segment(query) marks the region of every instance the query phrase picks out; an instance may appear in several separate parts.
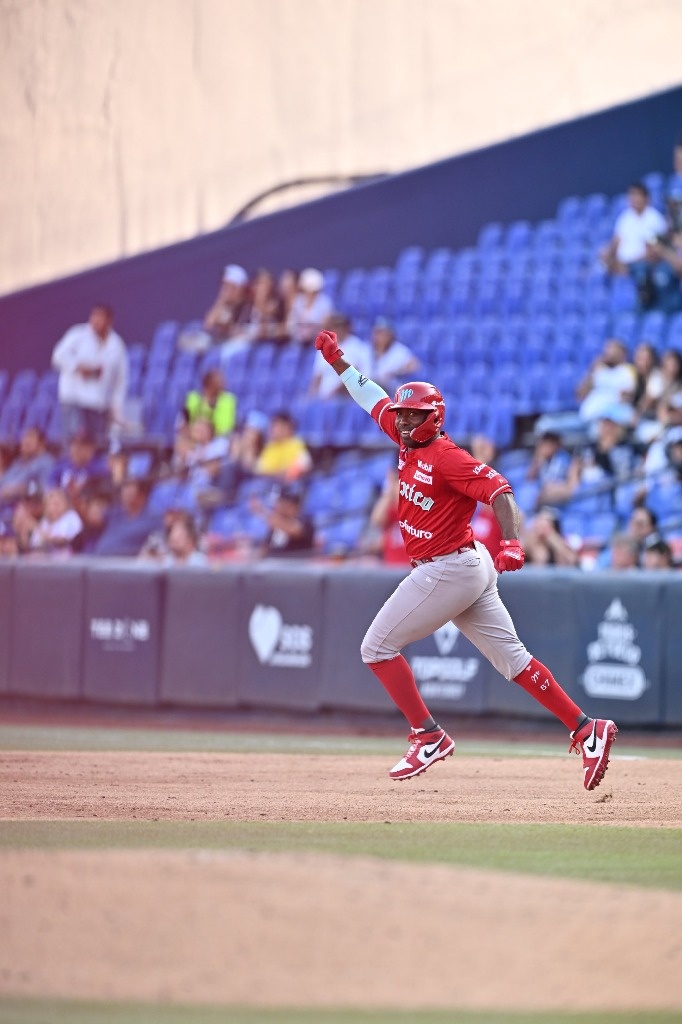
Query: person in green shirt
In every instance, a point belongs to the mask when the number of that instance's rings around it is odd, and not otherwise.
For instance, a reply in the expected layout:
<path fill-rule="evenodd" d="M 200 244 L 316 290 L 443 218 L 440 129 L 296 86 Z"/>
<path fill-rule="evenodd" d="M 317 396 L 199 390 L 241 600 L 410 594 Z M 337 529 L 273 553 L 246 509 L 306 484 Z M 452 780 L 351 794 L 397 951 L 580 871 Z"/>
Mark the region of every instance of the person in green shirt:
<path fill-rule="evenodd" d="M 211 422 L 215 436 L 225 436 L 234 430 L 236 422 L 237 400 L 234 394 L 226 390 L 224 377 L 222 371 L 216 367 L 205 372 L 202 378 L 201 389 L 189 392 L 185 401 L 184 412 L 188 425 L 199 419 L 205 419 Z"/>

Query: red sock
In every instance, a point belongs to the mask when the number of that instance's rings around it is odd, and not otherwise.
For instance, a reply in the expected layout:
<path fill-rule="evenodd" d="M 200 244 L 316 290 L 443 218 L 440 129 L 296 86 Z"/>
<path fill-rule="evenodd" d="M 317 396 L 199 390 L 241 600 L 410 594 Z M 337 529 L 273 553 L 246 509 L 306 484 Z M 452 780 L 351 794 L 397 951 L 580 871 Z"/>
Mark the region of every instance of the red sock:
<path fill-rule="evenodd" d="M 368 666 L 377 677 L 391 698 L 405 717 L 412 728 L 419 728 L 421 723 L 430 716 L 430 712 L 424 703 L 419 693 L 414 676 L 407 661 L 401 654 L 392 659 L 368 664 Z"/>
<path fill-rule="evenodd" d="M 571 731 L 575 729 L 579 720 L 583 717 L 582 711 L 565 692 L 556 681 L 548 668 L 533 657 L 526 669 L 513 679 L 518 684 L 553 714 Z"/>

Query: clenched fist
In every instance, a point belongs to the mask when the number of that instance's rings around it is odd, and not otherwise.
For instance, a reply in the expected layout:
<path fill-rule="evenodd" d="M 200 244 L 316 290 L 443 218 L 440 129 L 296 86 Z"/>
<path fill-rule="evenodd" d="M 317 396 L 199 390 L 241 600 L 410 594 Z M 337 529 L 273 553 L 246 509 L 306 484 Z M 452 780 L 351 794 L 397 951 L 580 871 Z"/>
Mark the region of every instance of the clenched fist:
<path fill-rule="evenodd" d="M 498 573 L 517 570 L 523 567 L 525 560 L 525 554 L 518 540 L 501 540 L 501 548 L 494 561 L 494 566 Z"/>
<path fill-rule="evenodd" d="M 343 351 L 339 348 L 335 332 L 325 330 L 318 334 L 315 341 L 316 348 L 321 352 L 324 358 L 329 364 L 333 364 L 335 361 L 343 356 Z"/>

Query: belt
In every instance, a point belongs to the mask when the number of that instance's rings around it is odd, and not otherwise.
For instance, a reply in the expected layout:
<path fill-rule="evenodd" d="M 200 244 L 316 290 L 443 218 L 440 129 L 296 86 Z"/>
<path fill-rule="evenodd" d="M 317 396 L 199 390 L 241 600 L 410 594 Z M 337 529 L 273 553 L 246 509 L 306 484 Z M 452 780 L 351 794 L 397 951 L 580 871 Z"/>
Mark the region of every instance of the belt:
<path fill-rule="evenodd" d="M 440 559 L 449 557 L 453 555 L 462 553 L 468 550 L 475 549 L 475 542 L 472 541 L 451 552 L 442 555 L 425 557 L 420 559 L 411 559 L 411 566 L 414 568 L 420 565 L 433 562 Z"/>

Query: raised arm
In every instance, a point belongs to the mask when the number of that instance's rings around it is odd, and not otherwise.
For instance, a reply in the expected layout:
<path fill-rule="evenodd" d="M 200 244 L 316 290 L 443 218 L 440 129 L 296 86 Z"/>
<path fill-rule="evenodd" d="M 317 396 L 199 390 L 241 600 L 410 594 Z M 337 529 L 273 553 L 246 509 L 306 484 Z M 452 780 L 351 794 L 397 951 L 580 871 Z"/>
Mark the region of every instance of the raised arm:
<path fill-rule="evenodd" d="M 343 358 L 343 352 L 338 345 L 336 333 L 330 331 L 323 331 L 317 335 L 315 345 L 326 361 L 335 371 L 351 396 L 366 412 L 371 413 L 378 401 L 390 397 L 379 385 L 362 374 Z"/>

